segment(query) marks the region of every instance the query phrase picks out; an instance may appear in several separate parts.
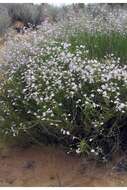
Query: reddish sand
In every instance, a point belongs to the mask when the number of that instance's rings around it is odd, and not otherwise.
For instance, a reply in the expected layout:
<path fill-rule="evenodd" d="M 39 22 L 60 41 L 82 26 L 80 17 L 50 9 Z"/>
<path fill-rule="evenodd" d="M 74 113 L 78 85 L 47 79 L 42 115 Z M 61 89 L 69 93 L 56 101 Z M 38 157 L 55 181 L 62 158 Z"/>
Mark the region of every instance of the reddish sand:
<path fill-rule="evenodd" d="M 51 147 L 43 147 L 32 146 L 34 147 L 24 148 L 15 147 L 6 149 L 0 153 L 0 186 L 77 186 L 127 186 L 127 174 L 121 174 L 123 175 L 117 173 L 112 170 L 113 165 L 111 163 L 106 166 L 100 166 L 102 167 L 97 166 L 94 161 L 87 162 L 79 157 L 73 155 L 68 155 L 61 150 Z"/>

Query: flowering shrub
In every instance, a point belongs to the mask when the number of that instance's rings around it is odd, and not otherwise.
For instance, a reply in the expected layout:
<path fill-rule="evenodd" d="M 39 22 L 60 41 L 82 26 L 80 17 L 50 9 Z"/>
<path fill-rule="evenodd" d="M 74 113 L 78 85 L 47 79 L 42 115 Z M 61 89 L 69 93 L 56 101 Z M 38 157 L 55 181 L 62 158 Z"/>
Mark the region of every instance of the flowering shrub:
<path fill-rule="evenodd" d="M 121 49 L 121 47 L 126 50 L 122 43 L 126 41 L 126 30 L 121 27 L 120 32 L 113 26 L 111 29 L 107 23 L 104 33 L 103 28 L 97 32 L 97 20 L 93 22 L 88 19 L 86 24 L 82 17 L 74 20 L 59 22 L 53 25 L 46 23 L 39 27 L 38 31 L 25 34 L 23 39 L 19 38 L 12 39 L 8 39 L 6 57 L 6 67 L 3 67 L 6 79 L 0 84 L 0 132 L 5 135 L 18 136 L 25 133 L 40 141 L 44 141 L 46 137 L 49 142 L 54 141 L 62 144 L 68 148 L 68 153 L 71 152 L 91 154 L 103 159 L 105 161 L 112 152 L 118 150 L 121 145 L 121 131 L 126 128 L 127 112 L 127 64 L 121 64 L 121 57 L 127 58 Z M 116 35 L 115 40 L 119 35 L 119 42 L 121 39 L 121 46 L 117 42 L 117 46 L 111 44 L 109 52 L 107 50 L 108 46 L 107 39 L 112 39 L 111 43 L 114 43 L 112 30 Z M 96 26 L 95 31 L 92 28 L 93 24 Z M 102 37 L 100 42 L 98 35 Z M 91 38 L 96 40 L 92 41 Z M 105 44 L 105 48 L 102 49 Z"/>
<path fill-rule="evenodd" d="M 15 136 L 22 132 L 24 132 L 38 128 L 49 135 L 54 135 L 58 139 L 63 136 L 67 138 L 66 143 L 70 150 L 74 150 L 78 153 L 83 152 L 91 152 L 97 155 L 105 155 L 108 148 L 104 149 L 107 145 L 110 149 L 115 149 L 118 142 L 117 136 L 121 126 L 120 122 L 122 117 L 126 117 L 127 101 L 126 95 L 127 91 L 127 66 L 119 66 L 120 58 L 115 58 L 112 54 L 104 57 L 102 61 L 87 58 L 88 51 L 85 46 L 81 45 L 76 47 L 75 51 L 71 53 L 71 44 L 66 42 L 62 43 L 53 41 L 52 42 L 44 44 L 37 53 L 27 55 L 27 59 L 23 62 L 17 58 L 17 61 L 11 65 L 9 71 L 7 72 L 8 78 L 3 84 L 1 88 L 0 104 L 1 114 L 1 132 L 7 134 Z M 25 58 L 25 51 L 22 55 L 22 59 Z"/>

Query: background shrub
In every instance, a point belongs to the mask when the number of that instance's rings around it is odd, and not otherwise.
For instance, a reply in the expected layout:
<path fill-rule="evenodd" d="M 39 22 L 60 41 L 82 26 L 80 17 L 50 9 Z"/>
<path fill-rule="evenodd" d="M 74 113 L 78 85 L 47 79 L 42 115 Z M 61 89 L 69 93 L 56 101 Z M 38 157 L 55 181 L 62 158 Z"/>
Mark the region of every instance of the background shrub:
<path fill-rule="evenodd" d="M 39 5 L 35 5 L 26 3 L 27 4 L 7 4 L 6 7 L 7 7 L 9 16 L 13 19 L 11 20 L 14 21 L 19 20 L 23 22 L 27 25 L 29 23 L 36 25 L 40 23 L 41 13 L 41 7 Z"/>
<path fill-rule="evenodd" d="M 11 19 L 10 18 L 8 14 L 8 12 L 6 8 L 4 6 L 0 5 L 0 35 L 4 35 L 4 34 L 8 28 L 10 24 Z"/>

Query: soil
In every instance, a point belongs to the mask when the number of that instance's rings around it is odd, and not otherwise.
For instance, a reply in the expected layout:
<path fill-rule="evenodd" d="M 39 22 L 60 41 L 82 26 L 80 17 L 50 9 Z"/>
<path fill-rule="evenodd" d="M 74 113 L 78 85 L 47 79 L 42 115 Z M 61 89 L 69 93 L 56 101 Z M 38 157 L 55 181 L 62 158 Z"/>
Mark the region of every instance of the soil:
<path fill-rule="evenodd" d="M 36 146 L 27 147 L 23 148 L 19 147 L 12 147 L 4 149 L 0 152 L 0 186 L 48 186 L 52 187 L 57 186 L 74 186 L 72 187 L 82 186 L 86 187 L 91 186 L 97 187 L 98 186 L 127 186 L 127 172 L 118 172 L 112 169 L 115 162 L 110 162 L 105 165 L 99 165 L 94 161 L 86 161 L 86 159 L 76 155 L 68 155 L 62 150 L 58 148 L 50 146 L 44 146 L 40 147 Z"/>

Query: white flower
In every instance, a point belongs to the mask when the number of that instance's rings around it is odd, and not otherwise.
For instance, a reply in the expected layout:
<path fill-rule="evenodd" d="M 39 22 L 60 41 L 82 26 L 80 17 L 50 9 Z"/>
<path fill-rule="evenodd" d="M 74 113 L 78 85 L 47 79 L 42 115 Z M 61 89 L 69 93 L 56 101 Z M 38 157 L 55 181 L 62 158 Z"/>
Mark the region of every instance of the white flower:
<path fill-rule="evenodd" d="M 81 152 L 79 147 L 77 150 L 76 148 L 76 153 L 78 154 L 82 153 Z"/>
<path fill-rule="evenodd" d="M 70 135 L 70 132 L 68 131 L 65 133 L 68 135 Z"/>
<path fill-rule="evenodd" d="M 93 149 L 91 149 L 91 153 L 94 153 L 96 151 Z"/>
<path fill-rule="evenodd" d="M 64 49 L 68 48 L 69 46 L 69 45 L 66 41 L 63 45 Z"/>

